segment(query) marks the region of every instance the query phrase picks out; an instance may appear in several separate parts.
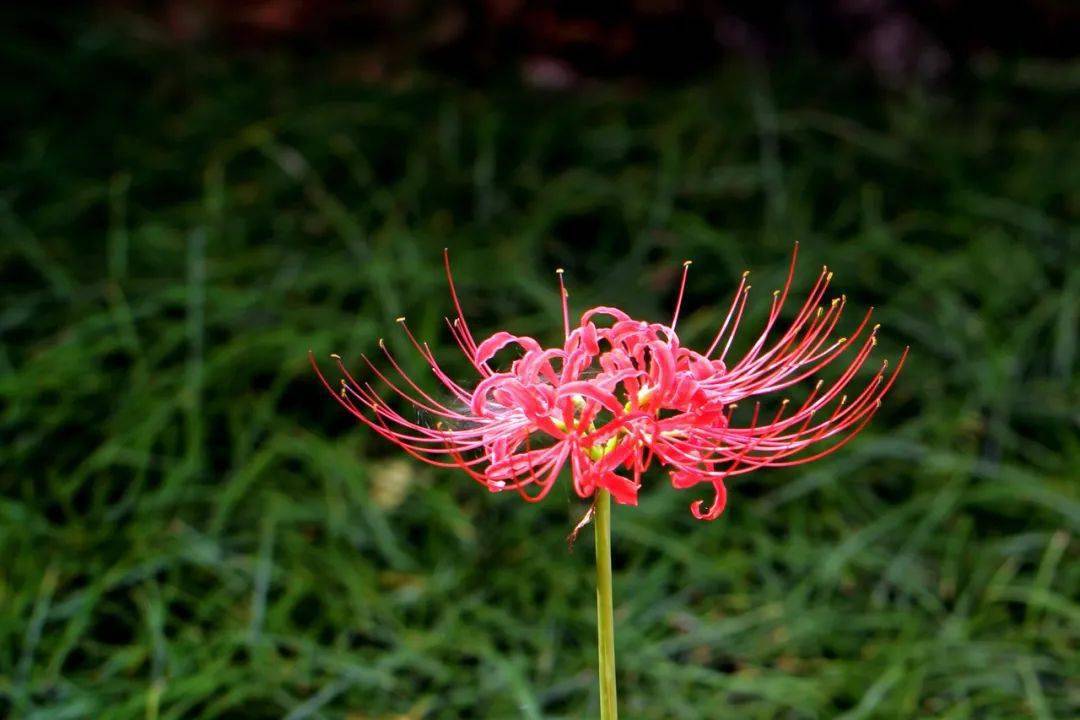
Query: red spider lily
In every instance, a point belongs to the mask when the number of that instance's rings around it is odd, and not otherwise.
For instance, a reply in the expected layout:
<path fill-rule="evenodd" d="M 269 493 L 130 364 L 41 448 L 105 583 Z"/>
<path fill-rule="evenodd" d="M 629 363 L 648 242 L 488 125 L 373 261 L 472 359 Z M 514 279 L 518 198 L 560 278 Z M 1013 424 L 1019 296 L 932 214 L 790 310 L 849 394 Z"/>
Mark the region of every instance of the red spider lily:
<path fill-rule="evenodd" d="M 562 347 L 545 348 L 532 338 L 499 331 L 477 344 L 464 316 L 445 253 L 446 272 L 457 317 L 447 321 L 451 333 L 480 378 L 475 384 L 459 385 L 444 372 L 427 344 L 418 342 L 401 317 L 403 331 L 453 399 L 440 401 L 411 379 L 381 341 L 379 345 L 393 371 L 385 373 L 364 356 L 378 382 L 435 421 L 428 423 L 408 419 L 366 382 L 356 381 L 335 354 L 343 378 L 337 393 L 312 361 L 324 385 L 354 417 L 416 458 L 439 467 L 459 468 L 493 492 L 515 490 L 532 503 L 545 497 L 569 462 L 575 492 L 585 499 L 604 487 L 619 503 L 635 505 L 643 473 L 655 462 L 667 470 L 676 489 L 711 483 L 715 495 L 707 511 L 699 499 L 690 506 L 695 518 L 712 520 L 719 516 L 726 504 L 725 479 L 762 468 L 792 466 L 821 458 L 845 445 L 870 421 L 903 365 L 906 349 L 894 371 L 886 378 L 887 360 L 858 391 L 845 391 L 876 345 L 877 325 L 866 332 L 872 308 L 849 337 L 831 339 L 845 305 L 845 296 L 823 302 L 833 274 L 824 268 L 792 321 L 779 320 L 795 271 L 797 244 L 784 286 L 775 292 L 764 327 L 742 359 L 728 363 L 726 358 L 745 311 L 750 287 L 744 272 L 722 327 L 703 354 L 682 346 L 675 331 L 690 263 L 685 264 L 671 325 L 634 320 L 617 308 L 599 306 L 583 313 L 579 325 L 571 330 L 562 270 L 558 270 L 565 339 Z M 750 398 L 775 393 L 807 380 L 854 347 L 854 352 L 840 376 L 828 385 L 819 379 L 798 407 L 784 399 L 771 417 L 763 417 L 760 402 L 755 402 L 748 425 L 734 422 L 735 406 Z M 493 356 L 512 345 L 522 351 L 505 372 L 492 369 Z"/>

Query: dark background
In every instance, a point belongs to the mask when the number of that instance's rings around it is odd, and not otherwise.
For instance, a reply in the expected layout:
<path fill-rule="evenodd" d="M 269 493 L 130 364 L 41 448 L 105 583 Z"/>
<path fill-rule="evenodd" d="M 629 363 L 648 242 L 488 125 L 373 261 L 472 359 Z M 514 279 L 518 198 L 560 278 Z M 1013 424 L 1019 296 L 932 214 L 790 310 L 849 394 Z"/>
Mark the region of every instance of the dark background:
<path fill-rule="evenodd" d="M 827 262 L 852 309 L 878 306 L 884 358 L 912 346 L 910 363 L 873 425 L 839 454 L 813 465 L 746 476 L 731 484 L 728 511 L 711 525 L 689 517 L 695 491 L 674 492 L 661 474 L 647 482 L 639 508 L 615 508 L 616 619 L 622 711 L 627 718 L 1074 717 L 1080 710 L 1080 564 L 1078 309 L 1080 305 L 1080 151 L 1076 4 L 1064 2 L 599 3 L 382 3 L 173 1 L 5 5 L 1 16 L 0 342 L 0 714 L 20 718 L 574 718 L 596 715 L 592 541 L 567 551 L 566 534 L 586 509 L 564 482 L 539 506 L 484 492 L 463 476 L 422 468 L 348 420 L 314 380 L 305 354 L 338 352 L 355 368 L 381 337 L 422 377 L 393 320 L 402 314 L 462 378 L 469 377 L 441 323 L 451 307 L 440 268 L 442 247 L 450 247 L 465 308 L 477 333 L 507 329 L 552 343 L 562 330 L 553 268 L 565 267 L 574 311 L 610 303 L 646 319 L 669 318 L 682 260 L 695 260 L 679 331 L 688 343 L 707 343 L 744 268 L 756 278 L 745 338 L 764 315 L 795 240 L 801 242 L 800 291 Z"/>

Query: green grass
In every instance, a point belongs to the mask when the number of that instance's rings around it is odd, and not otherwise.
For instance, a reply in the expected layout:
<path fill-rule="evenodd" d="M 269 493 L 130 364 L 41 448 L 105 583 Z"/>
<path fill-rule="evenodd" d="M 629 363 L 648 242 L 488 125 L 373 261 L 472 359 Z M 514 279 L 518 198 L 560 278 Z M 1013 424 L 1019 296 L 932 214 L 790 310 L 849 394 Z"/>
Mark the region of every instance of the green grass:
<path fill-rule="evenodd" d="M 674 491 L 657 475 L 637 508 L 614 509 L 616 619 L 622 713 L 628 718 L 1075 717 L 1080 711 L 1080 544 L 1077 324 L 1080 289 L 1080 132 L 1066 101 L 1077 93 L 1076 68 L 1008 63 L 987 67 L 942 89 L 890 93 L 839 67 L 732 68 L 690 87 L 543 95 L 505 87 L 479 91 L 424 80 L 401 90 L 353 85 L 325 61 L 233 60 L 127 49 L 101 30 L 88 29 L 70 46 L 5 36 L 0 106 L 15 123 L 0 162 L 0 713 L 21 718 L 574 718 L 596 715 L 593 571 L 588 533 L 570 553 L 564 538 L 585 509 L 565 484 L 538 507 L 478 490 L 469 479 L 408 463 L 343 415 L 315 382 L 304 355 L 338 352 L 354 363 L 382 337 L 419 371 L 393 321 L 401 314 L 464 375 L 441 324 L 450 307 L 440 272 L 441 248 L 451 247 L 462 298 L 478 331 L 508 328 L 551 341 L 561 333 L 554 267 L 565 267 L 575 309 L 613 303 L 646 317 L 668 316 L 682 259 L 695 259 L 681 329 L 699 343 L 720 320 L 740 271 L 754 268 L 758 320 L 796 239 L 803 243 L 802 288 L 826 261 L 854 307 L 879 306 L 885 357 L 912 345 L 910 364 L 874 425 L 839 455 L 799 470 L 758 473 L 732 484 L 728 511 L 712 525 L 693 521 L 687 505 L 704 494 Z"/>

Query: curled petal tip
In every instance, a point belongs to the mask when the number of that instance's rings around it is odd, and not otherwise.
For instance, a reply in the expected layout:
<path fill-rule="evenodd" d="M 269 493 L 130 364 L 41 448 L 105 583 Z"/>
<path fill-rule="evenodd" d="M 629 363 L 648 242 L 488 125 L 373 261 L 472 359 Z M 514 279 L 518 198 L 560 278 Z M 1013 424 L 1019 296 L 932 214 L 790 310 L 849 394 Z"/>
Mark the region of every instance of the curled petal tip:
<path fill-rule="evenodd" d="M 703 510 L 704 500 L 696 500 L 690 506 L 691 513 L 697 520 L 706 520 L 711 521 L 717 519 L 723 512 L 726 506 L 727 498 L 727 492 L 722 481 L 715 483 L 715 489 L 716 493 L 711 507 L 707 510 Z"/>

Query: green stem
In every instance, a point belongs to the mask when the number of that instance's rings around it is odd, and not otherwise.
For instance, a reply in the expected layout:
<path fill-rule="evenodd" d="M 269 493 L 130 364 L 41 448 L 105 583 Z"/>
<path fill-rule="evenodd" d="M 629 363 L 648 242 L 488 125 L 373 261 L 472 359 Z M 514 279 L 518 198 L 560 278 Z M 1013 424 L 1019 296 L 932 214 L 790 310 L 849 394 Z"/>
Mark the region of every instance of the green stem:
<path fill-rule="evenodd" d="M 617 705 L 612 584 L 611 545 L 610 541 L 611 507 L 609 491 L 600 489 L 597 493 L 595 504 L 595 532 L 597 579 L 597 618 L 600 704 L 601 720 L 617 720 Z"/>

